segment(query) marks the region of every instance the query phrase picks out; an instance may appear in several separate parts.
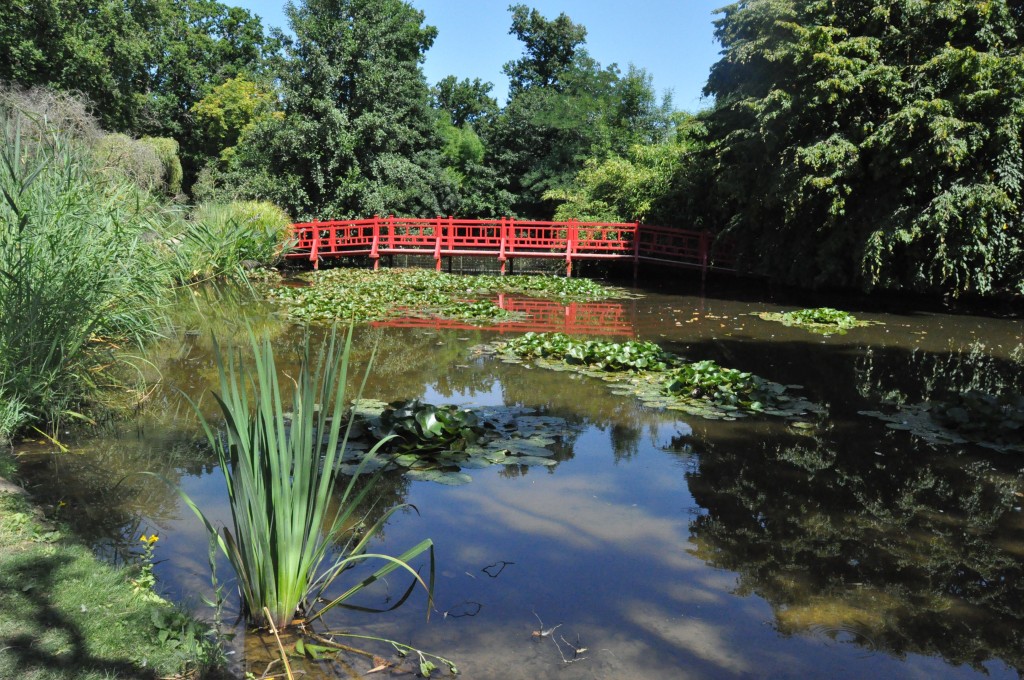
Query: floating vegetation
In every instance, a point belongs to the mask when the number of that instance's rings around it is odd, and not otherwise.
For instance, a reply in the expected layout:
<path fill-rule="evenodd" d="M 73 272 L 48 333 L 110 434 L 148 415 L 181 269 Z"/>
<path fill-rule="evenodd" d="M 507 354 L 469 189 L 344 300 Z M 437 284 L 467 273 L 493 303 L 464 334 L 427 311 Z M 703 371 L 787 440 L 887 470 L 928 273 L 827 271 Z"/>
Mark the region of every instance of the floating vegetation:
<path fill-rule="evenodd" d="M 387 403 L 378 400 L 360 399 L 353 404 L 353 428 L 338 470 L 346 474 L 356 474 L 367 453 L 380 441 L 390 437 L 377 451 L 375 458 L 363 462 L 362 473 L 378 470 L 403 470 L 408 478 L 459 486 L 472 480 L 464 469 L 479 469 L 497 465 L 553 466 L 557 464 L 554 446 L 564 443 L 578 432 L 578 428 L 569 425 L 564 419 L 536 414 L 536 410 L 520 407 L 485 407 L 470 409 L 449 405 L 437 406 L 416 400 Z"/>
<path fill-rule="evenodd" d="M 519 357 L 540 358 L 551 357 L 562 360 L 571 365 L 582 365 L 605 371 L 665 370 L 672 364 L 679 361 L 678 357 L 665 352 L 655 343 L 638 341 L 616 342 L 578 339 L 561 333 L 541 333 L 529 332 L 520 337 L 503 342 L 503 349 Z"/>
<path fill-rule="evenodd" d="M 860 414 L 877 418 L 887 422 L 889 428 L 908 431 L 932 444 L 972 444 L 1003 452 L 1024 452 L 1024 396 L 1018 395 L 997 396 L 977 391 L 969 391 L 961 394 L 956 394 L 945 400 L 908 405 L 889 401 L 882 402 L 891 408 L 884 411 L 861 411 Z"/>
<path fill-rule="evenodd" d="M 521 337 L 474 347 L 478 354 L 493 355 L 508 363 L 521 363 L 528 360 L 540 367 L 558 371 L 571 371 L 610 382 L 612 393 L 637 396 L 646 406 L 678 411 L 708 419 L 733 420 L 750 415 L 760 414 L 791 418 L 825 413 L 821 406 L 790 393 L 801 386 L 774 383 L 753 374 L 721 366 L 710 360 L 691 362 L 663 350 L 654 343 L 630 341 L 623 343 L 576 339 L 557 333 L 528 333 Z"/>
<path fill-rule="evenodd" d="M 847 312 L 828 307 L 804 309 L 784 313 L 770 312 L 762 312 L 754 314 L 764 320 L 779 322 L 787 326 L 797 326 L 812 332 L 824 334 L 844 334 L 847 330 L 857 327 L 863 327 L 871 325 L 881 325 L 881 322 L 861 320 Z"/>
<path fill-rule="evenodd" d="M 392 269 L 376 271 L 339 268 L 308 274 L 313 285 L 304 287 L 278 287 L 267 293 L 271 299 L 287 304 L 290 317 L 304 321 L 334 321 L 340 319 L 364 322 L 411 316 L 459 320 L 475 324 L 485 324 L 522 319 L 522 314 L 506 311 L 486 298 L 502 294 L 524 294 L 536 297 L 569 301 L 592 301 L 630 296 L 626 291 L 605 286 L 590 280 L 540 276 L 455 275 L 419 269 Z"/>

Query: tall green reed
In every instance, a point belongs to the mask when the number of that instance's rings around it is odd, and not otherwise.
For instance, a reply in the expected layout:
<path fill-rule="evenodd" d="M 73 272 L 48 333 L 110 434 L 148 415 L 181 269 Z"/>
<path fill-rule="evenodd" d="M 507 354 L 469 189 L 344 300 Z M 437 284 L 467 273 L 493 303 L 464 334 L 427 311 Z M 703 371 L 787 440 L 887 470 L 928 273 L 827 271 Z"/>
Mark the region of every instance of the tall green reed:
<path fill-rule="evenodd" d="M 69 415 L 76 415 L 79 404 L 108 379 L 100 349 L 109 338 L 140 340 L 153 334 L 170 281 L 168 269 L 143 242 L 142 235 L 157 226 L 160 216 L 147 194 L 127 182 L 99 174 L 88 151 L 43 120 L 9 108 L 0 110 L 0 273 L 0 402 L 19 405 L 17 416 L 4 418 L 2 438 L 26 423 L 54 423 Z"/>
<path fill-rule="evenodd" d="M 271 203 L 263 201 L 233 201 L 235 202 L 203 204 L 196 207 L 187 221 L 180 222 L 178 232 L 173 238 L 181 278 L 186 281 L 200 281 L 237 275 L 241 265 L 251 263 L 268 266 L 277 265 L 290 245 L 290 219 L 283 210 Z"/>
<path fill-rule="evenodd" d="M 336 328 L 315 357 L 307 339 L 292 397 L 291 418 L 283 398 L 271 341 L 249 333 L 254 365 L 248 373 L 236 352 L 226 356 L 216 347 L 221 392 L 215 395 L 224 419 L 223 429 L 215 429 L 196 408 L 210 443 L 215 449 L 225 476 L 233 526 L 218 531 L 186 494 L 181 494 L 206 527 L 235 570 L 247 616 L 259 625 L 285 628 L 299 615 L 311 622 L 337 605 L 348 606 L 347 601 L 367 586 L 399 568 L 412 575 L 410 591 L 418 582 L 433 600 L 434 556 L 432 540 L 426 539 L 397 557 L 368 552 L 369 545 L 391 515 L 406 505 L 393 508 L 356 535 L 347 530 L 361 519 L 355 513 L 372 489 L 373 483 L 356 484 L 357 476 L 351 478 L 337 497 L 335 466 L 345 446 L 351 421 L 343 428 L 349 360 L 352 349 L 352 331 L 340 342 Z M 324 595 L 343 572 L 369 559 L 385 564 L 328 601 Z M 426 552 L 429 557 L 429 584 L 408 563 Z"/>

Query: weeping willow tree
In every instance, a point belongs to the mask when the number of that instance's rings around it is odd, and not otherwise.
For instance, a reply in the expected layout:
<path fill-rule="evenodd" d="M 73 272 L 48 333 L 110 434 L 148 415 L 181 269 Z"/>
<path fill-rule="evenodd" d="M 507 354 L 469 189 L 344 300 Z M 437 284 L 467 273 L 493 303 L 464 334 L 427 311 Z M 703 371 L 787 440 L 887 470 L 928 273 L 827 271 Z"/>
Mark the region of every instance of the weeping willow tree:
<path fill-rule="evenodd" d="M 705 160 L 716 187 L 709 204 L 710 217 L 738 242 L 748 267 L 798 285 L 829 285 L 897 289 L 950 295 L 1024 293 L 1024 224 L 1021 220 L 1024 117 L 1024 58 L 1021 54 L 1024 7 L 1010 0 L 744 0 L 725 7 L 715 25 L 724 56 L 713 66 L 705 92 L 717 101 L 707 118 L 710 144 Z"/>

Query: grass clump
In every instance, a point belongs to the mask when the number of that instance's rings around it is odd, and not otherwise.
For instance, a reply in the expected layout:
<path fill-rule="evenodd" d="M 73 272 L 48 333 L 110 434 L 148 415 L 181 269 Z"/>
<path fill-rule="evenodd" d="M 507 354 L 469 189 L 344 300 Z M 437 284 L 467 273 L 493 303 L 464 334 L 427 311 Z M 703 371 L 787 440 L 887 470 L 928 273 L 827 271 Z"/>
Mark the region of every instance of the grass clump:
<path fill-rule="evenodd" d="M 174 253 L 179 262 L 179 277 L 185 281 L 200 281 L 223 277 L 235 277 L 243 267 L 272 266 L 278 264 L 288 246 L 290 219 L 286 213 L 272 203 L 261 201 L 236 201 L 227 203 L 204 204 L 196 207 L 189 219 L 181 223 L 181 231 L 171 237 Z"/>
<path fill-rule="evenodd" d="M 99 562 L 86 547 L 70 541 L 43 520 L 22 496 L 0 493 L 0 677 L 33 680 L 105 680 L 111 678 L 197 678 L 216 667 L 221 652 L 206 634 L 206 627 L 153 595 L 152 591 L 136 592 L 128 581 L 128 572 Z"/>
<path fill-rule="evenodd" d="M 336 466 L 344 452 L 349 433 L 342 428 L 351 335 L 339 343 L 336 331 L 316 357 L 306 342 L 290 410 L 283 401 L 271 341 L 249 336 L 254 363 L 252 374 L 244 375 L 239 357 L 216 355 L 221 389 L 216 398 L 225 421 L 223 431 L 217 431 L 202 418 L 210 445 L 214 447 L 225 475 L 233 527 L 218 531 L 190 500 L 186 498 L 230 562 L 238 578 L 246 616 L 259 626 L 289 627 L 297 615 L 310 623 L 337 605 L 345 606 L 350 597 L 398 568 L 406 571 L 421 585 L 432 599 L 434 570 L 432 541 L 426 539 L 398 557 L 368 553 L 369 545 L 392 514 L 406 505 L 393 508 L 358 535 L 345 531 L 360 519 L 353 513 L 373 487 L 372 481 L 356 488 L 356 475 L 336 494 Z M 367 560 L 384 561 L 383 567 L 328 600 L 324 594 L 343 572 Z M 430 559 L 429 586 L 408 563 L 426 552 Z"/>
<path fill-rule="evenodd" d="M 824 334 L 842 334 L 853 328 L 869 326 L 879 322 L 859 320 L 853 315 L 847 312 L 828 307 L 804 309 L 784 313 L 770 312 L 762 312 L 755 315 L 765 320 L 780 322 L 787 326 L 797 326 L 813 332 Z"/>
<path fill-rule="evenodd" d="M 170 268 L 144 241 L 144 235 L 159 228 L 162 217 L 148 196 L 133 184 L 97 171 L 92 154 L 59 131 L 20 111 L 0 109 L 0 290 L 0 403 L 6 404 L 0 412 L 0 437 L 10 435 L 27 423 L 54 423 L 77 412 L 85 399 L 110 381 L 109 358 L 104 351 L 111 339 L 140 341 L 154 334 L 165 298 L 173 283 Z"/>

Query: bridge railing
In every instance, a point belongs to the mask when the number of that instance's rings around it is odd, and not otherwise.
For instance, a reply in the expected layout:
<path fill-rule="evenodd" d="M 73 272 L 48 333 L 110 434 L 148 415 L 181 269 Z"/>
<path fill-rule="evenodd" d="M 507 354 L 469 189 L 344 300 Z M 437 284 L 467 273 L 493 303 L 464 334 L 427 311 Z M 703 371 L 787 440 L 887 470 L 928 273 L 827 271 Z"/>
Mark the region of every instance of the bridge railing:
<path fill-rule="evenodd" d="M 297 245 L 287 257 L 309 259 L 316 268 L 322 258 L 352 256 L 369 256 L 377 269 L 381 255 L 406 254 L 432 255 L 440 271 L 442 256 L 497 256 L 504 274 L 506 262 L 518 257 L 535 258 L 560 258 L 566 261 L 567 275 L 571 275 L 573 260 L 615 260 L 649 261 L 706 269 L 711 265 L 711 239 L 706 232 L 652 226 L 635 223 L 528 221 L 503 218 L 488 220 L 456 219 L 452 217 L 421 218 L 398 218 L 391 216 L 357 220 L 317 221 L 293 224 Z"/>

